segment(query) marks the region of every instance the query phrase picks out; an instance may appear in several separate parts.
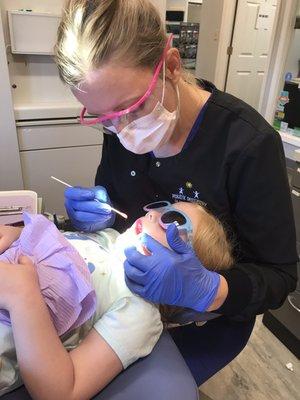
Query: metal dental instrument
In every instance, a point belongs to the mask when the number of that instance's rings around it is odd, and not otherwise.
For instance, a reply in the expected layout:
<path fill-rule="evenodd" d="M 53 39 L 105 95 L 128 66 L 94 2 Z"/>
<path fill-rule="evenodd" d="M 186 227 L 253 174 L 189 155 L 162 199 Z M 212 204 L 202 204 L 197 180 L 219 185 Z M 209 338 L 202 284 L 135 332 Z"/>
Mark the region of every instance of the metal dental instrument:
<path fill-rule="evenodd" d="M 104 204 L 107 204 L 110 208 L 111 210 L 115 212 L 121 216 L 125 219 L 129 218 L 128 217 L 127 214 L 124 213 L 114 208 L 107 203 Z M 73 186 L 53 176 L 51 176 L 51 180 L 52 179 L 68 187 L 73 187 Z M 100 203 L 101 203 L 100 200 L 99 200 L 95 198 L 94 200 Z"/>

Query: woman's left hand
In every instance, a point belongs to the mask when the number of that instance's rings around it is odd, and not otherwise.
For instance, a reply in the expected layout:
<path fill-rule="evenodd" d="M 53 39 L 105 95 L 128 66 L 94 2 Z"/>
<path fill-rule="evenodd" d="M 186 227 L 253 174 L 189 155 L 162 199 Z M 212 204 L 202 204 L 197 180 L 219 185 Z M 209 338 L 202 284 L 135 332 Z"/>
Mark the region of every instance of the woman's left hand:
<path fill-rule="evenodd" d="M 39 286 L 38 278 L 35 267 L 30 258 L 21 255 L 17 264 L 11 264 L 3 262 L 0 262 L 0 309 L 5 309 L 9 311 L 18 302 L 23 301 L 32 291 L 34 289 Z"/>
<path fill-rule="evenodd" d="M 192 248 L 181 239 L 176 226 L 172 224 L 168 228 L 166 233 L 168 242 L 171 250 L 165 247 L 148 235 L 144 236 L 143 243 L 152 254 L 149 256 L 145 256 L 140 253 L 134 248 L 125 249 L 127 259 L 124 264 L 127 286 L 135 293 L 152 302 L 157 303 L 187 307 L 200 312 L 208 310 L 217 309 L 221 305 L 225 298 L 222 290 L 222 299 L 215 300 L 220 296 L 220 289 L 223 285 L 225 279 L 215 272 L 207 270 L 201 263 Z M 216 307 L 211 307 L 214 302 Z"/>

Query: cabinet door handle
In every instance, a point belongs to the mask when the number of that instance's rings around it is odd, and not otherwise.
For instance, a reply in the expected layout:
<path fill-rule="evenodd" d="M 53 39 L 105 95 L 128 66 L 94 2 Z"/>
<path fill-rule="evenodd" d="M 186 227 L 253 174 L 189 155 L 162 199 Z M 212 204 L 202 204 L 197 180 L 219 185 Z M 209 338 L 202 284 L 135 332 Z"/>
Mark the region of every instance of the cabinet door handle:
<path fill-rule="evenodd" d="M 300 197 L 300 193 L 297 191 L 293 189 L 292 192 L 292 194 L 298 197 Z"/>

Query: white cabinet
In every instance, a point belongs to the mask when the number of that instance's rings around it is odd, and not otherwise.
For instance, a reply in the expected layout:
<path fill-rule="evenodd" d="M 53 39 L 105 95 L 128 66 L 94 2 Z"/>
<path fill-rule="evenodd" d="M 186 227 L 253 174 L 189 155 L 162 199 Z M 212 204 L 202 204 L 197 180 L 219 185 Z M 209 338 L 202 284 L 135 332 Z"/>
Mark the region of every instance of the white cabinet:
<path fill-rule="evenodd" d="M 93 128 L 85 127 L 75 123 L 67 123 L 53 124 L 37 125 L 38 121 L 27 126 L 26 123 L 22 123 L 22 126 L 19 126 L 17 130 L 18 134 L 19 147 L 20 151 L 31 150 L 68 147 L 92 145 L 98 145 L 103 143 L 103 133 Z"/>
<path fill-rule="evenodd" d="M 91 128 L 83 127 L 77 124 L 63 124 L 51 126 L 27 126 L 18 128 L 18 134 L 20 150 L 20 155 L 24 185 L 24 189 L 29 189 L 37 192 L 43 199 L 46 211 L 63 215 L 67 215 L 64 208 L 64 186 L 50 179 L 51 174 L 75 186 L 93 186 L 97 168 L 101 159 L 103 136 Z"/>
<path fill-rule="evenodd" d="M 50 55 L 54 54 L 54 48 L 56 40 L 58 27 L 61 19 L 60 15 L 48 13 L 40 13 L 29 11 L 8 11 L 8 16 L 12 53 L 23 54 L 46 55 Z"/>

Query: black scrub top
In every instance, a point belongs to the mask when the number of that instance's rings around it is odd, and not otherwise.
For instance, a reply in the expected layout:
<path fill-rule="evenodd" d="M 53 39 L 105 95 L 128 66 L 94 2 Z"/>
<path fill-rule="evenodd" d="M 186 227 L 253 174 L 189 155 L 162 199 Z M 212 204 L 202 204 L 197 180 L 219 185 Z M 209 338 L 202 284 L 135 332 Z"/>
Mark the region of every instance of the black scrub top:
<path fill-rule="evenodd" d="M 242 101 L 215 88 L 205 81 L 205 89 L 212 93 L 200 118 L 197 118 L 188 141 L 179 155 L 165 158 L 155 158 L 153 154 L 137 155 L 125 149 L 116 136 L 105 134 L 101 162 L 96 175 L 96 184 L 106 187 L 114 206 L 128 214 L 128 220 L 117 218 L 114 228 L 121 232 L 129 226 L 139 217 L 144 215 L 143 206 L 148 203 L 161 200 L 197 202 L 205 205 L 224 224 L 234 245 L 234 255 L 236 262 L 231 270 L 219 272 L 226 278 L 229 288 L 229 295 L 218 312 L 241 320 L 250 318 L 271 308 L 277 308 L 283 303 L 288 293 L 294 290 L 296 285 L 296 265 L 298 258 L 296 248 L 295 228 L 288 180 L 282 143 L 279 135 L 258 112 Z"/>

